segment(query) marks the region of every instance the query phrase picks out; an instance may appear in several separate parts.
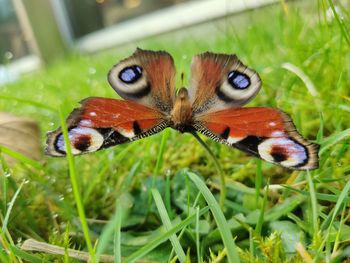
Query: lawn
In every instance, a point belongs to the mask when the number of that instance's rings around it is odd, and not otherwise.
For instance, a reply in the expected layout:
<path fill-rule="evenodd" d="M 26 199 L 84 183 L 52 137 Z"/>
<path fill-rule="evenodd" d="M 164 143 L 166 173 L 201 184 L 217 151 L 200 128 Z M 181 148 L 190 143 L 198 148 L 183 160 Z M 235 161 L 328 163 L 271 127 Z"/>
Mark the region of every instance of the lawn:
<path fill-rule="evenodd" d="M 154 50 L 166 50 L 174 57 L 177 68 L 177 85 L 181 85 L 180 73 L 184 73 L 184 86 L 188 85 L 189 71 L 192 56 L 202 52 L 235 53 L 245 64 L 259 72 L 263 82 L 262 90 L 248 105 L 278 107 L 291 115 L 298 129 L 304 137 L 321 145 L 319 169 L 312 171 L 292 171 L 264 162 L 201 136 L 214 155 L 214 160 L 194 136 L 168 129 L 156 135 L 95 153 L 72 158 L 52 158 L 43 156 L 41 161 L 32 160 L 1 146 L 0 209 L 0 262 L 77 262 L 90 254 L 94 261 L 117 262 L 177 262 L 238 262 L 238 256 L 241 262 L 341 262 L 350 257 L 350 198 L 348 194 L 350 187 L 350 60 L 349 7 L 340 6 L 336 15 L 330 1 L 320 0 L 315 3 L 300 1 L 277 4 L 147 39 L 91 56 L 74 54 L 14 83 L 0 87 L 0 105 L 2 110 L 36 120 L 41 126 L 43 149 L 45 142 L 45 133 L 61 125 L 62 116 L 66 117 L 79 101 L 90 96 L 119 97 L 106 81 L 106 74 L 113 64 L 130 55 L 136 47 Z M 225 177 L 226 191 L 225 199 L 220 201 L 221 189 L 220 173 Z M 18 160 L 16 164 L 9 167 L 4 158 L 7 154 Z M 29 244 L 42 252 L 27 251 Z M 63 255 L 52 254 L 61 251 Z"/>

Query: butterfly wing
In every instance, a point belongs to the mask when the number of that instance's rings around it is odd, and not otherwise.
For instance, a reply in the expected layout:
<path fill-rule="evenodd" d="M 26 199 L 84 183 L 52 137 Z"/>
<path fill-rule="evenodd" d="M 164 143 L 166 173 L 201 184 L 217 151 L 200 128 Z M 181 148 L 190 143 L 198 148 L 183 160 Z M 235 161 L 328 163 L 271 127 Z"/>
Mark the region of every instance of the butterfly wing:
<path fill-rule="evenodd" d="M 67 120 L 68 134 L 73 155 L 76 155 L 92 152 L 112 146 L 123 143 L 136 140 L 153 134 L 162 130 L 168 126 L 164 113 L 146 106 L 130 101 L 94 97 L 86 99 L 81 102 L 82 106 L 71 113 Z M 66 150 L 64 140 L 61 128 L 47 134 L 47 143 L 46 154 L 53 156 L 65 156 Z"/>
<path fill-rule="evenodd" d="M 192 103 L 194 114 L 199 114 L 208 111 L 212 112 L 229 108 L 241 106 L 246 103 L 256 95 L 260 89 L 261 85 L 261 79 L 255 71 L 245 66 L 235 55 L 217 54 L 208 52 L 195 56 L 192 61 L 191 70 L 191 82 L 189 91 L 190 99 Z"/>
<path fill-rule="evenodd" d="M 137 49 L 133 55 L 121 61 L 111 69 L 108 75 L 109 82 L 113 88 L 122 98 L 135 101 L 146 106 L 156 108 L 166 113 L 170 113 L 175 99 L 175 66 L 172 58 L 167 52 L 161 51 L 150 51 Z"/>
<path fill-rule="evenodd" d="M 194 126 L 196 130 L 209 137 L 219 142 L 239 149 L 243 151 L 256 156 L 266 161 L 291 169 L 305 170 L 306 169 L 316 169 L 318 166 L 318 153 L 319 145 L 308 142 L 297 131 L 290 117 L 285 113 L 277 109 L 266 107 L 249 107 L 247 108 L 239 108 L 224 110 L 197 116 Z"/>

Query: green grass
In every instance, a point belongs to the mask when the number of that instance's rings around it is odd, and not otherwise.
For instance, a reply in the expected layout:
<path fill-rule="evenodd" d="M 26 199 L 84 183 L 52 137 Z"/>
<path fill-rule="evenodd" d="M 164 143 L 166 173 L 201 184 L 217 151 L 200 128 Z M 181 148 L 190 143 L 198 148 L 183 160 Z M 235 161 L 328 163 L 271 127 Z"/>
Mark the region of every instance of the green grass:
<path fill-rule="evenodd" d="M 130 55 L 137 46 L 145 49 L 166 50 L 174 56 L 178 71 L 177 82 L 181 86 L 180 72 L 184 72 L 187 87 L 192 55 L 207 51 L 237 54 L 242 61 L 259 72 L 264 86 L 258 95 L 249 105 L 279 107 L 290 114 L 299 130 L 306 138 L 321 144 L 319 169 L 311 172 L 290 171 L 261 161 L 202 137 L 220 165 L 219 169 L 199 142 L 190 134 L 181 134 L 169 129 L 154 136 L 92 154 L 71 158 L 43 158 L 37 162 L 6 147 L 1 147 L 0 206 L 0 262 L 76 262 L 68 248 L 83 252 L 98 261 L 111 254 L 116 262 L 174 262 L 178 259 L 182 262 L 238 262 L 238 257 L 241 262 L 312 262 L 341 262 L 350 256 L 349 196 L 350 184 L 350 81 L 349 8 L 340 6 L 342 13 L 329 20 L 326 19 L 326 10 L 336 10 L 331 1 L 320 0 L 313 5 L 304 1 L 274 5 L 186 29 L 139 41 L 124 47 L 91 56 L 73 54 L 68 58 L 36 73 L 25 77 L 16 83 L 0 87 L 0 106 L 2 110 L 34 119 L 41 125 L 43 146 L 46 132 L 60 126 L 60 108 L 66 117 L 80 100 L 89 96 L 118 97 L 107 83 L 106 75 L 110 67 L 121 59 Z M 23 242 L 29 238 L 62 247 L 63 255 L 42 252 L 38 253 L 21 249 Z M 222 182 L 220 168 L 224 173 L 226 188 L 225 198 L 219 206 Z M 8 165 L 4 157 L 8 155 L 17 160 L 15 165 Z"/>

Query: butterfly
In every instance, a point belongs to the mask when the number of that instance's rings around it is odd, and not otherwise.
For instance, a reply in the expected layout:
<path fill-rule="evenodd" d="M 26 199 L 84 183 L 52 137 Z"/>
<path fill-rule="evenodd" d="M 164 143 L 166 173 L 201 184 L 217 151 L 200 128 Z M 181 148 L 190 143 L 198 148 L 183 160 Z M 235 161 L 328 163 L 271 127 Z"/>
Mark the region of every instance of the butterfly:
<path fill-rule="evenodd" d="M 168 127 L 172 128 L 181 132 L 199 132 L 220 143 L 233 147 L 271 163 L 277 164 L 286 168 L 299 170 L 314 169 L 318 168 L 318 155 L 319 145 L 307 141 L 297 131 L 289 115 L 278 109 L 267 107 L 241 107 L 255 97 L 261 87 L 261 80 L 258 73 L 244 65 L 235 55 L 218 54 L 207 52 L 194 56 L 191 65 L 190 89 L 182 87 L 176 93 L 175 80 L 175 68 L 173 59 L 170 54 L 164 51 L 153 51 L 143 50 L 138 48 L 132 55 L 112 67 L 108 74 L 108 80 L 112 88 L 125 100 L 120 100 L 108 98 L 90 97 L 81 101 L 81 107 L 73 110 L 67 119 L 68 135 L 72 154 L 77 155 L 92 152 L 120 144 L 140 139 L 157 133 Z M 53 156 L 66 156 L 66 150 L 62 129 L 58 129 L 47 134 L 47 143 L 46 154 Z"/>

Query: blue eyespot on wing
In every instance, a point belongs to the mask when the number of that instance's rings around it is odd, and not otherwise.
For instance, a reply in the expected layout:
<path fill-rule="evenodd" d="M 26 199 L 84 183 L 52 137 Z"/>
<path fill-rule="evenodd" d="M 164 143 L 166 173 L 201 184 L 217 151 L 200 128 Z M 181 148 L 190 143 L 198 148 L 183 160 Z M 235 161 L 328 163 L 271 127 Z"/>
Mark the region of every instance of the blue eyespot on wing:
<path fill-rule="evenodd" d="M 142 68 L 139 66 L 135 65 L 124 68 L 119 74 L 119 79 L 125 83 L 129 83 L 127 84 L 133 83 L 140 79 L 142 75 Z"/>
<path fill-rule="evenodd" d="M 248 88 L 250 84 L 250 78 L 246 75 L 237 71 L 231 71 L 228 75 L 228 81 L 231 86 L 236 89 L 240 89 L 242 90 Z"/>

